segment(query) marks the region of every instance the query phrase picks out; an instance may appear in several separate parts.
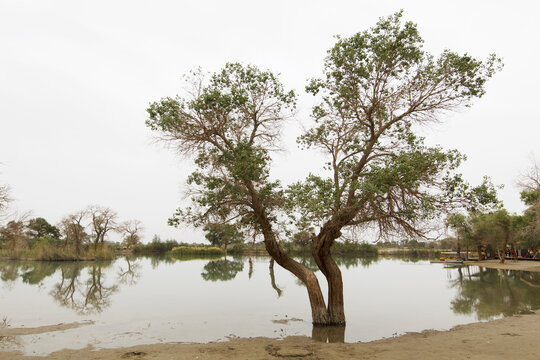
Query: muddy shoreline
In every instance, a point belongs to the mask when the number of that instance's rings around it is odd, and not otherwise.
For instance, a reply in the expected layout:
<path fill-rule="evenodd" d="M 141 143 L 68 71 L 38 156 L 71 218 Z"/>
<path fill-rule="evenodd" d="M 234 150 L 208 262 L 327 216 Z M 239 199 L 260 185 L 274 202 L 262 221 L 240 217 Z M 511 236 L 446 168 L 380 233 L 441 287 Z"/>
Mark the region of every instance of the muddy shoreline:
<path fill-rule="evenodd" d="M 0 357 L 5 360 L 42 359 L 55 359 L 59 360 L 76 359 L 231 359 L 265 359 L 294 358 L 314 360 L 319 359 L 435 359 L 539 359 L 536 345 L 540 328 L 540 311 L 531 314 L 514 316 L 492 321 L 458 326 L 448 331 L 427 330 L 420 333 L 411 333 L 398 337 L 363 343 L 320 343 L 306 337 L 290 337 L 280 340 L 265 338 L 252 338 L 234 339 L 227 342 L 200 344 L 184 344 L 180 343 L 145 345 L 123 348 L 95 350 L 91 347 L 79 350 L 62 350 L 43 357 L 25 356 L 18 352 L 0 352 Z"/>

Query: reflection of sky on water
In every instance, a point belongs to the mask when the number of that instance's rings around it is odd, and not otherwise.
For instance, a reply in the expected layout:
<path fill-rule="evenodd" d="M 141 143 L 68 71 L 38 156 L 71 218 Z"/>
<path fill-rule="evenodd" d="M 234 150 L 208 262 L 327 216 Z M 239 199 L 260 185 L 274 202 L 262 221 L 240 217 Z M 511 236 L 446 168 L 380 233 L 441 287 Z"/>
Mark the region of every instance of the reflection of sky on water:
<path fill-rule="evenodd" d="M 93 319 L 95 324 L 65 331 L 23 336 L 18 339 L 27 353 L 44 354 L 64 347 L 81 348 L 89 344 L 99 347 L 127 346 L 145 343 L 172 342 L 200 342 L 224 340 L 231 336 L 250 337 L 258 336 L 279 337 L 294 335 L 312 335 L 310 308 L 305 288 L 298 285 L 295 278 L 276 264 L 272 278 L 268 258 L 261 257 L 240 259 L 230 258 L 219 260 L 162 261 L 148 258 L 127 260 L 122 258 L 112 263 L 86 263 L 0 262 L 0 316 L 9 318 L 11 327 L 31 327 Z M 540 288 L 531 285 L 540 284 L 537 274 L 490 271 L 480 272 L 478 268 L 448 269 L 425 261 L 407 262 L 402 260 L 382 259 L 373 262 L 347 259 L 342 264 L 348 325 L 345 332 L 345 341 L 350 342 L 373 340 L 413 331 L 429 329 L 448 329 L 456 325 L 494 318 L 540 306 Z M 279 321 L 295 318 L 304 321 Z"/>

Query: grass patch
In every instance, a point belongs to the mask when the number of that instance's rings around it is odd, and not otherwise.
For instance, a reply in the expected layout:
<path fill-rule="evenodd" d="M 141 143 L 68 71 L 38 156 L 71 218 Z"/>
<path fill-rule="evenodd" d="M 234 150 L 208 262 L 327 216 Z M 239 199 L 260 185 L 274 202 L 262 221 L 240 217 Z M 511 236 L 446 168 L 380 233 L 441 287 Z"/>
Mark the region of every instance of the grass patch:
<path fill-rule="evenodd" d="M 41 239 L 35 243 L 33 247 L 29 249 L 19 249 L 14 251 L 4 250 L 0 251 L 0 257 L 10 258 L 8 259 L 27 260 L 52 261 L 92 260 L 110 260 L 114 258 L 114 253 L 107 245 L 103 245 L 96 250 L 88 246 L 84 246 L 80 253 L 77 253 L 74 248 L 69 247 L 57 246 L 59 245 L 46 239 Z"/>

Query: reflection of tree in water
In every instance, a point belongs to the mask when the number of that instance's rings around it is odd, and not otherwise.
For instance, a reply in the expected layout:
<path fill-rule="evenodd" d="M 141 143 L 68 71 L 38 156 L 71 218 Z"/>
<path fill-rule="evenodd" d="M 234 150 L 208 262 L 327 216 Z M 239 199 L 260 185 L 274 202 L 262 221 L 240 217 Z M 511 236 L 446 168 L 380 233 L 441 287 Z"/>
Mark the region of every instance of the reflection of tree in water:
<path fill-rule="evenodd" d="M 92 266 L 88 272 L 90 276 L 86 283 L 86 287 L 83 291 L 85 295 L 84 305 L 75 308 L 78 312 L 87 314 L 92 313 L 100 313 L 102 310 L 110 305 L 110 296 L 118 290 L 118 285 L 113 285 L 108 287 L 104 286 L 105 278 L 102 272 L 102 266 Z"/>
<path fill-rule="evenodd" d="M 345 343 L 345 332 L 346 326 L 313 326 L 312 331 L 312 339 L 316 341 L 326 343 L 326 342 L 331 343 Z"/>
<path fill-rule="evenodd" d="M 222 259 L 220 260 L 211 261 L 204 266 L 204 270 L 201 274 L 202 278 L 206 281 L 226 281 L 231 280 L 235 278 L 237 274 L 243 270 L 244 265 L 243 261 L 235 260 Z"/>
<path fill-rule="evenodd" d="M 333 259 L 340 268 L 346 267 L 344 268 L 348 269 L 352 267 L 355 268 L 360 265 L 365 268 L 367 268 L 380 259 L 376 256 L 366 256 L 362 257 L 352 256 L 337 256 Z M 314 272 L 320 271 L 315 261 L 312 257 L 301 257 L 295 258 L 298 262 L 312 270 Z M 305 286 L 303 282 L 296 278 L 295 283 L 300 286 Z"/>
<path fill-rule="evenodd" d="M 82 267 L 77 263 L 64 264 L 61 268 L 61 278 L 60 282 L 56 284 L 51 292 L 52 297 L 61 305 L 65 307 L 74 308 L 73 304 L 76 304 L 77 302 L 75 298 L 76 290 L 80 287 L 80 283 L 77 280 L 80 274 Z"/>
<path fill-rule="evenodd" d="M 143 257 L 141 258 L 146 258 L 150 259 L 150 261 L 152 269 L 157 269 L 160 265 L 165 264 L 171 264 L 176 262 L 176 259 L 172 258 L 170 255 L 166 254 L 154 254 L 150 256 L 143 255 L 136 257 L 138 258 Z"/>
<path fill-rule="evenodd" d="M 21 276 L 24 283 L 33 285 L 41 283 L 45 278 L 51 276 L 57 271 L 60 266 L 61 265 L 57 262 L 34 261 L 30 266 L 23 266 L 23 272 Z"/>
<path fill-rule="evenodd" d="M 86 264 L 72 263 L 61 269 L 61 278 L 60 282 L 56 284 L 51 293 L 53 297 L 60 305 L 71 308 L 81 314 L 101 313 L 110 304 L 110 298 L 118 289 L 118 285 L 105 286 L 105 276 L 102 270 L 108 267 L 111 263 L 98 263 Z M 85 282 L 81 277 L 82 270 L 88 268 L 88 277 Z"/>
<path fill-rule="evenodd" d="M 525 272 L 514 272 L 502 270 L 488 270 L 479 268 L 478 272 L 473 273 L 467 272 L 471 269 L 458 270 L 459 278 L 453 281 L 452 286 L 458 289 L 459 293 L 451 304 L 452 309 L 455 313 L 466 314 L 475 313 L 479 320 L 485 320 L 502 315 L 507 316 L 540 308 L 540 274 Z"/>
<path fill-rule="evenodd" d="M 19 265 L 15 262 L 11 261 L 7 261 L 7 262 L 2 261 L 1 263 L 0 261 L 0 279 L 4 282 L 12 282 L 16 280 L 18 278 L 19 274 Z"/>
<path fill-rule="evenodd" d="M 270 276 L 271 281 L 271 285 L 277 293 L 279 299 L 279 296 L 280 298 L 283 292 L 277 285 L 275 281 L 274 266 L 274 260 L 275 259 L 271 258 L 269 266 Z"/>
<path fill-rule="evenodd" d="M 8 284 L 15 281 L 17 278 L 21 277 L 23 283 L 34 285 L 40 284 L 45 278 L 54 274 L 60 266 L 60 262 L 53 262 L 31 261 L 19 262 L 10 261 L 6 262 L 0 262 L 0 278 L 3 282 Z"/>
<path fill-rule="evenodd" d="M 120 284 L 131 285 L 135 285 L 141 276 L 141 272 L 140 270 L 141 264 L 126 256 L 125 259 L 127 268 L 120 267 L 118 275 L 118 280 Z"/>
<path fill-rule="evenodd" d="M 137 282 L 141 275 L 140 264 L 135 260 L 125 258 L 127 268 L 120 266 L 118 276 L 111 280 L 113 284 L 106 284 L 105 269 L 111 266 L 111 262 L 20 262 L 0 262 L 0 279 L 7 284 L 13 283 L 19 276 L 25 284 L 38 285 L 42 283 L 44 279 L 53 275 L 59 270 L 60 281 L 53 286 L 50 294 L 59 305 L 70 308 L 82 314 L 99 313 L 109 306 L 113 294 L 117 292 L 119 288 L 118 284 L 133 285 Z"/>
<path fill-rule="evenodd" d="M 340 257 L 336 257 L 335 260 L 336 264 L 341 267 L 345 266 L 346 270 L 352 267 L 355 268 L 359 266 L 359 265 L 367 269 L 371 265 L 378 260 L 378 256 L 365 256 L 361 257 L 349 256 L 342 256 Z"/>

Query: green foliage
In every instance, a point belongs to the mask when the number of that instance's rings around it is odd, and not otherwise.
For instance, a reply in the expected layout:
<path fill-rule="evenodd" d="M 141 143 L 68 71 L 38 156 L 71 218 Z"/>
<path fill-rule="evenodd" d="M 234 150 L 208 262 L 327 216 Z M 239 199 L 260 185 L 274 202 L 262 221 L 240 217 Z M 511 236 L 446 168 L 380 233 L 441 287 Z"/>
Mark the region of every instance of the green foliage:
<path fill-rule="evenodd" d="M 203 256 L 220 257 L 225 255 L 226 253 L 224 250 L 216 247 L 194 246 L 179 246 L 174 248 L 170 251 L 170 255 L 174 257 L 191 256 Z"/>
<path fill-rule="evenodd" d="M 467 276 L 460 276 L 453 281 L 453 287 L 457 289 L 457 296 L 451 303 L 451 307 L 453 311 L 459 314 L 475 314 L 479 320 L 489 320 L 502 315 L 507 316 L 523 313 L 528 313 L 532 310 L 537 309 L 540 305 L 540 278 L 538 273 L 532 272 L 502 272 L 495 270 L 484 270 L 480 269 L 480 272 Z"/>
<path fill-rule="evenodd" d="M 229 245 L 241 244 L 244 240 L 243 234 L 237 230 L 235 226 L 228 224 L 224 224 L 212 223 L 204 226 L 203 230 L 206 232 L 205 237 L 210 243 L 213 246 L 223 248 L 225 251 Z"/>
<path fill-rule="evenodd" d="M 237 261 L 225 259 L 220 260 L 211 261 L 204 266 L 204 270 L 201 274 L 202 278 L 206 281 L 227 281 L 231 280 L 235 278 L 237 274 L 243 270 L 244 265 L 243 261 Z"/>
<path fill-rule="evenodd" d="M 311 296 L 316 323 L 345 325 L 341 303 L 340 273 L 329 265 L 332 252 L 377 252 L 372 246 L 336 242 L 349 227 L 376 227 L 382 238 L 402 231 L 413 237 L 425 236 L 429 231 L 424 223 L 438 220 L 441 213 L 462 208 L 480 210 L 496 206 L 496 192 L 487 178 L 479 187 L 470 187 L 456 171 L 465 157 L 456 150 L 444 150 L 436 146 L 427 146 L 415 132 L 417 125 L 432 123 L 441 113 L 467 106 L 484 94 L 486 81 L 501 68 L 500 60 L 493 55 L 482 61 L 447 50 L 437 57 L 425 52 L 415 23 L 401 21 L 402 11 L 386 18 L 382 18 L 370 29 L 347 38 L 338 38 L 325 60 L 323 78 L 311 80 L 306 90 L 319 100 L 312 112 L 314 123 L 296 140 L 302 148 L 322 150 L 328 159 L 317 172 L 283 190 L 280 183 L 270 179 L 271 153 L 278 147 L 281 124 L 294 108 L 295 96 L 292 91 L 287 92 L 272 73 L 260 71 L 257 67 L 230 63 L 206 81 L 196 72 L 190 98 L 166 98 L 150 105 L 146 124 L 175 146 L 183 154 L 193 157 L 197 169 L 187 178 L 193 206 L 177 210 L 168 223 L 177 227 L 181 222 L 196 226 L 225 223 L 240 232 L 263 236 L 267 250 L 277 262 L 307 282 L 310 268 L 298 269 L 302 264 L 295 263 L 282 249 L 294 249 L 299 244 L 278 242 L 280 235 L 307 232 L 319 228 L 319 233 L 312 237 L 312 253 L 328 281 L 331 294 L 327 317 L 323 316 L 325 305 L 317 303 L 322 296 Z M 311 295 L 321 291 L 316 283 L 310 290 Z M 288 215 L 288 226 L 283 225 Z"/>
<path fill-rule="evenodd" d="M 342 242 L 335 242 L 332 248 L 332 253 L 338 255 L 364 256 L 378 256 L 378 249 L 375 245 L 364 242 L 355 242 L 346 240 Z"/>
<path fill-rule="evenodd" d="M 332 246 L 331 250 L 332 254 L 344 257 L 349 256 L 357 257 L 372 256 L 378 256 L 378 250 L 377 246 L 369 243 L 346 240 L 343 241 L 336 241 Z M 311 254 L 311 242 L 299 240 L 295 241 L 294 240 L 290 242 L 283 242 L 282 244 L 289 254 L 295 255 L 302 255 Z M 304 233 L 296 234 L 301 237 Z"/>
<path fill-rule="evenodd" d="M 470 104 L 473 98 L 483 96 L 485 83 L 501 66 L 500 60 L 493 55 L 484 62 L 446 50 L 437 58 L 425 52 L 415 24 L 409 22 L 401 23 L 402 11 L 386 18 L 381 18 L 375 27 L 347 38 L 338 37 L 336 44 L 329 51 L 325 62 L 324 79 L 312 79 L 306 90 L 321 99 L 311 114 L 316 124 L 299 137 L 298 142 L 302 147 L 319 149 L 330 156 L 325 167 L 332 175 L 325 177 L 311 175 L 303 182 L 295 183 L 287 190 L 289 210 L 299 227 L 321 226 L 330 218 L 352 217 L 346 214 L 356 213 L 356 217 L 343 222 L 343 226 L 377 222 L 382 236 L 394 230 L 404 230 L 411 234 L 419 234 L 419 223 L 436 218 L 442 211 L 461 206 L 477 209 L 489 208 L 496 200 L 496 192 L 487 178 L 479 187 L 471 187 L 455 171 L 465 157 L 455 150 L 445 151 L 438 147 L 429 147 L 414 132 L 414 125 L 433 121 L 439 113 Z"/>
<path fill-rule="evenodd" d="M 313 233 L 313 229 L 310 229 L 310 231 L 301 231 L 294 234 L 292 238 L 292 243 L 302 247 L 307 247 L 311 244 Z"/>
<path fill-rule="evenodd" d="M 540 193 L 536 191 L 532 190 L 524 190 L 520 193 L 520 197 L 524 204 L 528 205 L 532 205 L 536 203 L 540 197 Z"/>
<path fill-rule="evenodd" d="M 274 74 L 260 70 L 253 66 L 245 66 L 238 64 L 226 64 L 222 71 L 214 74 L 206 82 L 200 72 L 193 73 L 194 79 L 188 80 L 196 87 L 193 98 L 167 98 L 151 104 L 148 110 L 149 117 L 146 123 L 152 129 L 160 132 L 165 139 L 175 141 L 175 145 L 183 154 L 195 154 L 195 164 L 199 168 L 188 177 L 188 183 L 195 194 L 192 198 L 194 206 L 184 209 L 179 209 L 169 221 L 170 225 L 177 225 L 182 221 L 197 226 L 203 226 L 209 223 L 230 223 L 238 229 L 253 227 L 255 223 L 250 206 L 251 196 L 246 190 L 246 182 L 254 182 L 263 207 L 271 211 L 281 204 L 280 183 L 268 180 L 270 151 L 277 148 L 279 131 L 284 117 L 291 113 L 295 105 L 295 92 L 285 90 Z"/>
<path fill-rule="evenodd" d="M 138 244 L 132 247 L 132 252 L 135 254 L 162 254 L 166 253 L 170 251 L 175 247 L 183 245 L 174 240 L 169 240 L 162 242 L 159 238 L 155 236 L 150 244 Z"/>
<path fill-rule="evenodd" d="M 60 231 L 57 227 L 52 225 L 47 222 L 44 218 L 39 217 L 31 219 L 28 223 L 27 227 L 30 231 L 32 237 L 39 238 L 47 236 L 51 238 L 60 239 L 61 236 Z"/>

